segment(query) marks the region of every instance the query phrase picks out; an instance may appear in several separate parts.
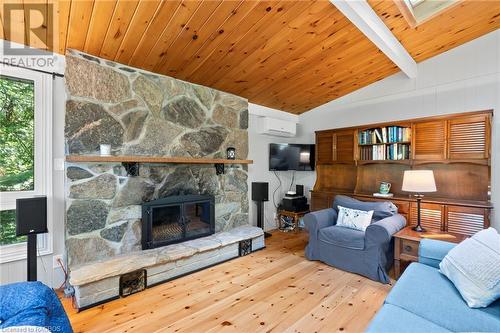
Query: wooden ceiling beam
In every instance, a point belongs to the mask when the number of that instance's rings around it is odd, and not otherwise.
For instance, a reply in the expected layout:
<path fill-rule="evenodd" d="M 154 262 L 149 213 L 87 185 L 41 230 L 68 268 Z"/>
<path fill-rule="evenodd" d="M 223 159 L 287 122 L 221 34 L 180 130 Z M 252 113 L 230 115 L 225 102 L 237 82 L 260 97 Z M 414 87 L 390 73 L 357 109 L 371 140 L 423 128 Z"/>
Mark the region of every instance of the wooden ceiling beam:
<path fill-rule="evenodd" d="M 371 41 L 410 78 L 415 78 L 417 75 L 417 66 L 415 61 L 403 46 L 387 27 L 381 19 L 368 3 L 366 0 L 359 0 L 355 1 L 349 0 L 330 0 L 331 3 L 340 11 Z"/>

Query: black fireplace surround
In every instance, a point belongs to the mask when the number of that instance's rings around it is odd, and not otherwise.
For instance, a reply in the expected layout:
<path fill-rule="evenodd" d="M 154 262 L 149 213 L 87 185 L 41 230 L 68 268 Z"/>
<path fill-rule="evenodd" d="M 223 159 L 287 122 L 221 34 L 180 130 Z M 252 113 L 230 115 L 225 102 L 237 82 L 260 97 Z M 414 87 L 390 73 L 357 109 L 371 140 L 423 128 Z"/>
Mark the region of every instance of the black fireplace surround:
<path fill-rule="evenodd" d="M 215 201 L 213 196 L 207 195 L 182 195 L 178 196 L 171 196 L 148 202 L 142 205 L 142 250 L 150 249 L 210 235 L 214 233 L 215 229 L 215 220 L 214 215 Z"/>

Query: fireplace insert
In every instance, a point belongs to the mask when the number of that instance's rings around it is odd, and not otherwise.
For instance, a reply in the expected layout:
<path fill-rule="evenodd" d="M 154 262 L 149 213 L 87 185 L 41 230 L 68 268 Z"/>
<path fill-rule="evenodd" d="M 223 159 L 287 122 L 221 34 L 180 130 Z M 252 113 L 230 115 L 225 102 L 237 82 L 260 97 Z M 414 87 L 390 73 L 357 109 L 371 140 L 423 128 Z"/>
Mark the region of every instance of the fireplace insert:
<path fill-rule="evenodd" d="M 215 202 L 213 196 L 207 195 L 182 195 L 178 196 L 171 196 L 142 204 L 142 249 L 150 249 L 210 235 L 214 233 L 215 228 L 214 213 Z"/>

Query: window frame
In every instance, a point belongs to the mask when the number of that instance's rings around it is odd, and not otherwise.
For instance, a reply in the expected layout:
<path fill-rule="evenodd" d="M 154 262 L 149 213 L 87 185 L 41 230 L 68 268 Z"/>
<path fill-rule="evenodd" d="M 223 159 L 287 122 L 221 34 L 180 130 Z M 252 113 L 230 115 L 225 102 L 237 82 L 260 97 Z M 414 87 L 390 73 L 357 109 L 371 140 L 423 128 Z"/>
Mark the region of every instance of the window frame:
<path fill-rule="evenodd" d="M 423 0 L 419 2 L 414 4 L 413 0 L 394 0 L 394 2 L 409 25 L 413 29 L 437 16 L 461 3 L 457 0 L 443 0 L 441 3 L 434 1 Z M 437 5 L 440 7 L 435 7 Z"/>
<path fill-rule="evenodd" d="M 53 242 L 52 231 L 54 214 L 53 209 L 52 176 L 52 127 L 53 83 L 51 75 L 11 66 L 4 64 L 0 64 L 0 74 L 4 76 L 32 81 L 34 85 L 34 173 L 34 191 L 26 191 L 0 192 L 0 210 L 7 210 L 16 209 L 16 198 L 23 198 L 32 197 L 38 195 L 47 195 L 47 223 L 48 233 L 38 235 L 37 251 L 39 256 L 47 255 L 53 253 Z M 26 259 L 27 255 L 27 247 L 26 242 L 0 246 L 0 264 L 3 263 Z"/>

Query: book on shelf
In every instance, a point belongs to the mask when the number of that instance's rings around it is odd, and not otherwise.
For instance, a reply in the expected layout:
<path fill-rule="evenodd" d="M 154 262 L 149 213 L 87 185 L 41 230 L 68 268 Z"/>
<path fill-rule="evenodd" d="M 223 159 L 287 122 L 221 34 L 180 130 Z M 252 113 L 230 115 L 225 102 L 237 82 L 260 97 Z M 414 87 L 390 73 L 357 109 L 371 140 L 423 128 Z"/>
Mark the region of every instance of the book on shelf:
<path fill-rule="evenodd" d="M 405 143 L 402 144 L 398 143 L 387 145 L 374 145 L 365 147 L 361 147 L 360 152 L 360 159 L 363 160 L 408 160 L 410 157 L 410 148 L 409 144 Z"/>
<path fill-rule="evenodd" d="M 384 142 L 382 136 L 381 129 L 375 129 L 374 131 L 376 136 L 378 140 L 378 142 Z"/>
<path fill-rule="evenodd" d="M 409 142 L 411 139 L 411 127 L 391 126 L 376 128 L 359 131 L 358 136 L 358 140 L 360 145 L 367 144 L 383 144 L 390 143 Z"/>

